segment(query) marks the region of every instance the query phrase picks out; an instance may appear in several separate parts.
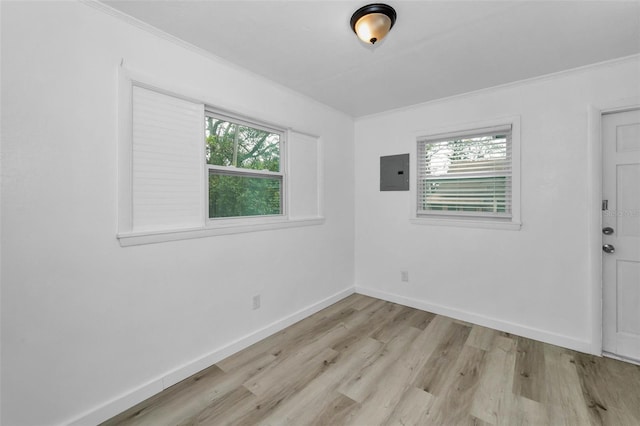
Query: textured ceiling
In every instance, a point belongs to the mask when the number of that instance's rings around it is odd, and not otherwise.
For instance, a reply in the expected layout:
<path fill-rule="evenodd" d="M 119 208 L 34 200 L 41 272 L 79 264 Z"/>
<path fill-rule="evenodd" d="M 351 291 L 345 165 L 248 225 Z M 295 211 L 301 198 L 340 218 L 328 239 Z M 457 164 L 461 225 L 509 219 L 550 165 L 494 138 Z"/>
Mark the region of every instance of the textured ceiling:
<path fill-rule="evenodd" d="M 365 2 L 357 1 L 178 1 L 132 0 L 126 1 L 102 1 L 111 7 L 225 59 L 355 117 L 366 115 L 634 54 L 640 53 L 640 0 L 628 1 L 387 1 L 397 12 L 399 18 L 388 37 L 372 48 L 359 41 L 349 27 L 350 15 Z"/>

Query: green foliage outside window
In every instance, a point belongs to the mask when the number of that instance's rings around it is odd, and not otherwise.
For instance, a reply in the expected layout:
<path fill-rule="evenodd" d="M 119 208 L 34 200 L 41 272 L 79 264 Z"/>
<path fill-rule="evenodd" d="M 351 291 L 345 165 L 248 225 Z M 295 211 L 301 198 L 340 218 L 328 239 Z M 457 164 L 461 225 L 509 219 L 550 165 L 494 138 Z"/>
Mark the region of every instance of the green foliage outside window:
<path fill-rule="evenodd" d="M 277 179 L 236 176 L 230 176 L 214 174 L 209 176 L 209 218 L 215 218 L 245 216 L 276 215 L 281 213 L 281 180 Z"/>
<path fill-rule="evenodd" d="M 209 218 L 215 218 L 268 215 L 277 215 L 282 213 L 282 177 L 277 175 L 261 174 L 259 172 L 280 172 L 280 134 L 250 127 L 211 117 L 206 117 L 205 124 L 206 146 L 206 164 L 235 168 L 227 170 L 211 170 L 209 178 Z"/>
<path fill-rule="evenodd" d="M 255 170 L 266 170 L 274 172 L 280 172 L 280 135 L 275 133 L 240 125 L 210 117 L 206 117 L 205 127 L 206 141 L 206 158 L 208 164 L 223 166 L 231 166 L 239 168 Z"/>

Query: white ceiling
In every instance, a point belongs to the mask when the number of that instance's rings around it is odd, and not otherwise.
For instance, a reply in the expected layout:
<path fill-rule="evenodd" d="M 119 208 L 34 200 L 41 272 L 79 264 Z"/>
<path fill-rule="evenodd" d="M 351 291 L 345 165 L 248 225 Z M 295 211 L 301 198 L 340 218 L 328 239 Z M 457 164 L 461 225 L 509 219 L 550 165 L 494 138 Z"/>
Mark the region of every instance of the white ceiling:
<path fill-rule="evenodd" d="M 388 0 L 399 16 L 388 37 L 372 48 L 359 41 L 349 28 L 349 19 L 357 8 L 368 3 L 361 1 L 211 1 L 141 0 L 125 1 L 103 0 L 110 6 L 207 51 L 355 117 L 371 114 L 629 55 L 640 53 L 640 1 L 422 1 Z"/>

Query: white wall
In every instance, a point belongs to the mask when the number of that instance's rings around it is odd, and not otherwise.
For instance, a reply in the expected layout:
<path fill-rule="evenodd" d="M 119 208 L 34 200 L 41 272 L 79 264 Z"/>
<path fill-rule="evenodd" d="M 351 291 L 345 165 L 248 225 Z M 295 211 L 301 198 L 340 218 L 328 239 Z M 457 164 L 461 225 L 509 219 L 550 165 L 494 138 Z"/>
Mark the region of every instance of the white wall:
<path fill-rule="evenodd" d="M 594 310 L 592 306 L 593 281 L 589 274 L 587 206 L 591 189 L 588 184 L 588 112 L 590 104 L 601 105 L 640 94 L 640 62 L 637 57 L 601 65 L 363 118 L 356 120 L 356 283 L 358 291 L 584 351 L 592 350 Z M 521 117 L 522 230 L 517 231 L 413 225 L 409 223 L 409 192 L 379 192 L 379 156 L 411 152 L 417 132 L 427 134 L 434 129 L 517 115 Z M 409 270 L 410 283 L 400 283 L 400 272 Z M 411 183 L 415 186 L 415 161 L 412 157 Z"/>
<path fill-rule="evenodd" d="M 158 378 L 278 321 L 290 319 L 292 314 L 353 288 L 354 242 L 353 121 L 348 117 L 236 67 L 199 54 L 77 2 L 2 2 L 2 423 L 6 425 L 48 425 L 66 422 L 150 383 L 143 393 L 157 391 Z M 213 237 L 122 248 L 116 239 L 117 161 L 117 98 L 118 68 L 123 58 L 126 66 L 168 81 L 201 88 L 204 96 L 218 100 L 216 106 L 321 136 L 325 153 L 325 225 Z M 262 293 L 262 309 L 251 311 L 252 295 Z"/>

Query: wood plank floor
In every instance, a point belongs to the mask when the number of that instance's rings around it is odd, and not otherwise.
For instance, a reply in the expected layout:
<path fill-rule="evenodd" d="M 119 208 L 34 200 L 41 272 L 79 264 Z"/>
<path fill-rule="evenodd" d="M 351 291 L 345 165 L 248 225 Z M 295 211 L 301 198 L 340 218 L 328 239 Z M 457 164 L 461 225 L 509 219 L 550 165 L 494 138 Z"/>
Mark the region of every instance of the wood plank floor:
<path fill-rule="evenodd" d="M 104 423 L 115 425 L 374 425 L 640 425 L 640 367 L 608 358 L 599 358 L 361 295 L 353 295 L 183 381 Z"/>

